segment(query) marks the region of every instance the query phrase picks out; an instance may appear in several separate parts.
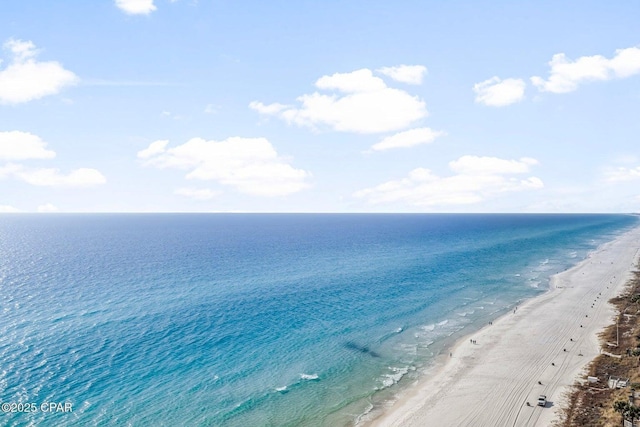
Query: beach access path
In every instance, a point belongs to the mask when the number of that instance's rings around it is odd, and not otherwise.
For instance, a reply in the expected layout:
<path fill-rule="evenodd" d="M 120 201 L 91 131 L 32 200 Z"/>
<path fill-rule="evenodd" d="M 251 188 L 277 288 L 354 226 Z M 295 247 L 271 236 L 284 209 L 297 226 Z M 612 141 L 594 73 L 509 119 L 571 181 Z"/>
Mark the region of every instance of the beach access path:
<path fill-rule="evenodd" d="M 576 266 L 552 277 L 549 291 L 528 301 L 475 333 L 459 341 L 430 378 L 423 379 L 400 396 L 396 402 L 370 424 L 376 427 L 483 426 L 490 427 L 513 426 L 549 426 L 559 418 L 570 387 L 583 373 L 584 369 L 600 352 L 598 333 L 615 321 L 615 312 L 608 300 L 622 292 L 637 263 L 640 244 L 640 228 L 636 228 L 601 246 Z M 547 395 L 546 407 L 537 406 L 538 395 Z"/>

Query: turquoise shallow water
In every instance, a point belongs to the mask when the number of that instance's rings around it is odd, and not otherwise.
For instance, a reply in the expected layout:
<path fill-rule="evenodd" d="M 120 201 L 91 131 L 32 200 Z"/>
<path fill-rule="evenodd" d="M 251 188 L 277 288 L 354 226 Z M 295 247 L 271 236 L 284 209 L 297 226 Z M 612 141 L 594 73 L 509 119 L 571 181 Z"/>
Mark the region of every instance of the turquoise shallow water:
<path fill-rule="evenodd" d="M 420 375 L 451 340 L 477 329 L 518 303 L 545 290 L 549 276 L 579 262 L 592 249 L 639 222 L 636 216 L 614 215 L 151 215 L 5 215 L 0 218 L 0 401 L 17 404 L 0 416 L 0 425 L 143 426 L 298 426 L 351 425 L 365 412 Z M 72 404 L 72 412 L 44 412 L 39 405 L 50 402 Z"/>

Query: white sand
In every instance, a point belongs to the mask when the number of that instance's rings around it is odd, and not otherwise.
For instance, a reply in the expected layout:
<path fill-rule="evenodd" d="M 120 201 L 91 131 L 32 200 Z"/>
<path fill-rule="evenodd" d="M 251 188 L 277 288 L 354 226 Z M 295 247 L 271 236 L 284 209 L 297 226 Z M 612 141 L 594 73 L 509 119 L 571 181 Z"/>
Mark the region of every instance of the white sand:
<path fill-rule="evenodd" d="M 584 368 L 600 351 L 597 335 L 606 326 L 614 322 L 614 311 L 608 300 L 622 291 L 636 265 L 640 244 L 640 227 L 601 247 L 578 265 L 553 277 L 550 291 L 529 301 L 476 333 L 461 340 L 452 350 L 453 356 L 431 377 L 419 382 L 371 425 L 378 427 L 401 426 L 427 427 L 432 426 L 548 426 L 560 417 L 560 409 L 566 402 L 566 393 L 571 385 L 583 375 Z M 537 406 L 537 397 L 544 393 L 549 401 L 545 408 Z M 469 339 L 476 340 L 477 344 L 470 344 Z"/>

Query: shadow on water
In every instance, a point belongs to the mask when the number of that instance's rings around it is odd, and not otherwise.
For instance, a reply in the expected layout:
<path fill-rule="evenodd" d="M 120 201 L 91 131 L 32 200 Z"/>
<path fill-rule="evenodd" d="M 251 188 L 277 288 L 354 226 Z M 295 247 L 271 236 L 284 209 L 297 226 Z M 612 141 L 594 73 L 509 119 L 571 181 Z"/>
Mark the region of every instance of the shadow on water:
<path fill-rule="evenodd" d="M 344 347 L 351 350 L 370 355 L 371 356 L 377 358 L 381 357 L 379 354 L 365 346 L 362 346 L 351 341 L 344 344 Z"/>

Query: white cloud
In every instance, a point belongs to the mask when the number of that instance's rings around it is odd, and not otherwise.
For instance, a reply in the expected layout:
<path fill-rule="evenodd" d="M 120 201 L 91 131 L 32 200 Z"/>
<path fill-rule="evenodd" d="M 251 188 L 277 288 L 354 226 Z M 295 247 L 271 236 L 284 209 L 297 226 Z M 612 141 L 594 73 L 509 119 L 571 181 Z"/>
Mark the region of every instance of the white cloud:
<path fill-rule="evenodd" d="M 222 141 L 206 140 L 199 138 L 193 138 L 181 145 L 168 149 L 163 141 L 157 141 L 138 153 L 138 157 L 144 159 L 143 164 L 163 169 L 168 168 L 187 170 L 186 179 L 210 180 L 234 187 L 242 193 L 263 196 L 278 196 L 291 194 L 309 187 L 308 180 L 311 175 L 308 171 L 293 168 L 285 158 L 281 158 L 266 138 L 251 138 L 231 137 Z"/>
<path fill-rule="evenodd" d="M 276 115 L 281 112 L 292 107 L 282 104 L 278 103 L 274 103 L 266 105 L 261 102 L 257 101 L 252 101 L 249 105 L 250 108 L 257 111 L 261 114 L 270 115 Z"/>
<path fill-rule="evenodd" d="M 636 47 L 631 48 L 621 49 L 616 50 L 616 54 L 609 62 L 609 67 L 618 78 L 625 78 L 640 73 L 640 48 Z"/>
<path fill-rule="evenodd" d="M 5 50 L 9 50 L 14 56 L 14 60 L 19 62 L 23 62 L 31 58 L 36 56 L 38 52 L 35 47 L 35 44 L 31 41 L 25 41 L 13 39 L 9 39 L 4 45 Z"/>
<path fill-rule="evenodd" d="M 137 153 L 137 157 L 140 159 L 147 159 L 151 157 L 155 156 L 164 152 L 170 140 L 158 140 L 151 143 L 146 149 L 142 150 Z"/>
<path fill-rule="evenodd" d="M 37 208 L 37 212 L 44 213 L 49 213 L 58 212 L 59 210 L 56 206 L 50 203 L 45 203 L 47 204 L 39 205 Z"/>
<path fill-rule="evenodd" d="M 4 179 L 5 178 L 10 177 L 21 171 L 22 171 L 23 167 L 22 165 L 11 163 L 9 163 L 4 166 L 0 167 L 0 179 Z"/>
<path fill-rule="evenodd" d="M 26 169 L 21 167 L 13 173 L 15 177 L 35 186 L 41 186 L 65 188 L 77 187 L 81 188 L 104 184 L 107 180 L 100 172 L 95 169 L 85 168 L 76 169 L 65 175 L 55 168 L 31 169 Z"/>
<path fill-rule="evenodd" d="M 169 111 L 162 111 L 161 114 L 161 116 L 175 120 L 183 120 L 185 117 L 179 114 L 176 114 Z"/>
<path fill-rule="evenodd" d="M 40 159 L 46 159 L 53 158 L 57 155 L 54 151 L 46 149 L 46 142 L 36 135 L 27 132 L 15 131 L 10 131 L 6 132 L 0 132 L 0 159 L 7 160 Z"/>
<path fill-rule="evenodd" d="M 371 70 L 367 69 L 362 69 L 347 73 L 336 73 L 330 76 L 324 76 L 317 80 L 315 84 L 316 87 L 323 90 L 336 90 L 342 92 L 349 93 L 368 92 L 384 90 L 387 87 L 382 79 L 373 76 Z"/>
<path fill-rule="evenodd" d="M 12 206 L 8 205 L 0 205 L 0 213 L 17 213 L 21 212 L 20 210 Z"/>
<path fill-rule="evenodd" d="M 440 131 L 435 131 L 427 127 L 412 129 L 395 134 L 385 138 L 381 141 L 370 148 L 375 151 L 381 151 L 396 148 L 401 148 L 410 147 L 423 144 L 427 144 L 433 142 L 437 137 L 445 135 L 447 133 Z"/>
<path fill-rule="evenodd" d="M 407 65 L 399 65 L 401 66 L 385 67 L 375 70 L 397 81 L 409 84 L 417 85 L 421 84 L 424 76 L 427 72 L 427 67 L 420 65 L 415 65 L 411 66 Z"/>
<path fill-rule="evenodd" d="M 266 105 L 257 101 L 251 102 L 249 107 L 264 115 L 276 116 L 291 124 L 316 129 L 322 125 L 336 131 L 363 133 L 377 133 L 401 130 L 424 118 L 428 115 L 424 101 L 402 90 L 387 87 L 383 80 L 374 76 L 370 69 L 362 69 L 348 73 L 338 73 L 318 79 L 315 84 L 318 89 L 337 92 L 330 94 L 322 94 L 318 92 L 303 95 L 297 98 L 302 105 L 298 108 L 278 103 Z"/>
<path fill-rule="evenodd" d="M 475 204 L 505 193 L 538 189 L 545 186 L 539 178 L 533 176 L 523 179 L 516 178 L 508 175 L 519 174 L 528 172 L 530 166 L 538 163 L 534 159 L 508 160 L 487 157 L 465 156 L 449 163 L 450 169 L 457 174 L 445 177 L 439 177 L 426 168 L 418 168 L 411 171 L 408 176 L 402 179 L 390 181 L 371 188 L 364 189 L 354 193 L 354 197 L 363 199 L 372 204 L 401 203 L 422 207 L 431 207 Z"/>
<path fill-rule="evenodd" d="M 183 196 L 191 198 L 200 201 L 209 200 L 221 194 L 221 192 L 208 189 L 186 188 L 179 188 L 174 191 L 174 194 Z"/>
<path fill-rule="evenodd" d="M 154 5 L 153 0 L 115 0 L 115 5 L 126 13 L 129 14 L 148 14 L 156 10 L 156 6 Z"/>
<path fill-rule="evenodd" d="M 106 179 L 97 169 L 84 168 L 76 169 L 65 175 L 55 168 L 44 168 L 38 169 L 28 168 L 21 164 L 11 162 L 0 167 L 0 179 L 9 178 L 15 178 L 37 186 L 62 187 L 88 187 L 105 183 Z M 52 159 L 57 155 L 54 151 L 46 149 L 46 142 L 36 135 L 27 132 L 16 131 L 0 132 L 0 160 Z"/>
<path fill-rule="evenodd" d="M 88 187 L 105 183 L 106 179 L 97 169 L 83 168 L 76 169 L 65 175 L 55 168 L 30 169 L 20 164 L 9 163 L 0 168 L 0 178 L 15 178 L 36 186 L 59 187 L 63 188 L 76 187 Z"/>
<path fill-rule="evenodd" d="M 207 104 L 207 105 L 204 110 L 204 113 L 209 114 L 216 114 L 220 111 L 221 107 L 218 105 L 211 104 Z"/>
<path fill-rule="evenodd" d="M 484 157 L 465 155 L 456 160 L 449 163 L 450 169 L 458 174 L 473 175 L 517 174 L 530 172 L 530 167 L 539 164 L 536 159 L 524 157 L 518 160 L 509 160 L 492 157 Z"/>
<path fill-rule="evenodd" d="M 603 81 L 615 78 L 625 78 L 640 73 L 640 48 L 636 47 L 617 50 L 613 58 L 609 59 L 599 55 L 581 57 L 574 61 L 566 57 L 564 53 L 555 54 L 549 64 L 551 68 L 549 78 L 545 80 L 538 76 L 531 77 L 532 83 L 541 91 L 556 93 L 566 93 L 576 90 L 580 84 L 592 81 Z"/>
<path fill-rule="evenodd" d="M 523 80 L 510 78 L 503 80 L 496 76 L 474 85 L 473 89 L 476 94 L 475 102 L 490 106 L 499 107 L 509 105 L 521 101 L 524 97 L 524 93 L 526 84 Z"/>
<path fill-rule="evenodd" d="M 35 59 L 38 53 L 31 41 L 25 41 L 10 39 L 2 47 L 11 52 L 12 57 L 8 66 L 0 71 L 0 103 L 13 104 L 26 102 L 57 93 L 65 87 L 77 83 L 79 79 L 74 73 L 63 68 L 61 64 L 55 61 L 39 62 Z"/>
<path fill-rule="evenodd" d="M 605 181 L 610 182 L 619 182 L 630 181 L 640 179 L 640 166 L 633 168 L 623 167 L 611 168 L 605 169 Z"/>

